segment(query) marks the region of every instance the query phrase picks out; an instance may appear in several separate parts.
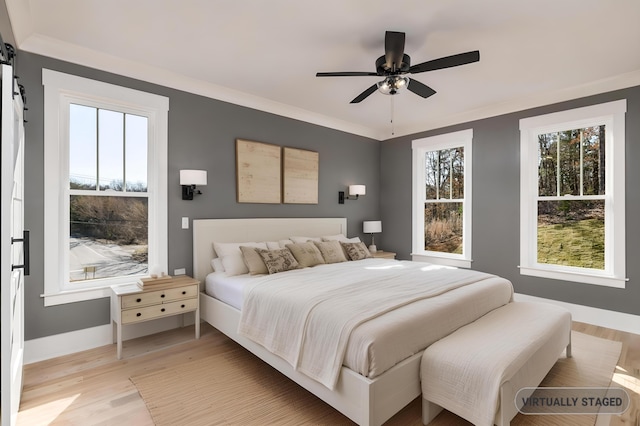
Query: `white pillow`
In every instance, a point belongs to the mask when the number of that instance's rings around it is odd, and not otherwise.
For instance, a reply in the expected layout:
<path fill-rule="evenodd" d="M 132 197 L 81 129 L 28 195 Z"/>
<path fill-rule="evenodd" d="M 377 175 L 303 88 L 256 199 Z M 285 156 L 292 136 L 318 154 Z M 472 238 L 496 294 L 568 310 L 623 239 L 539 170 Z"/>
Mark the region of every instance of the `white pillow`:
<path fill-rule="evenodd" d="M 287 248 L 286 247 L 287 244 L 291 244 L 295 243 L 291 240 L 289 239 L 285 239 L 283 240 L 279 240 L 278 245 L 279 243 L 279 249 Z"/>
<path fill-rule="evenodd" d="M 297 236 L 293 236 L 289 238 L 295 243 L 304 243 L 310 241 L 322 242 L 322 241 L 321 237 L 307 237 Z"/>
<path fill-rule="evenodd" d="M 324 242 L 335 240 L 342 242 L 346 242 L 351 243 L 361 242 L 360 238 L 358 237 L 348 238 L 342 234 L 338 234 L 336 235 L 328 236 L 324 236 L 322 237 L 322 241 L 326 241 Z"/>
<path fill-rule="evenodd" d="M 213 242 L 214 248 L 218 256 L 221 260 L 225 272 L 230 276 L 240 275 L 249 273 L 249 269 L 245 263 L 240 248 L 241 244 L 243 246 L 267 249 L 267 245 L 263 242 L 259 243 L 253 242 L 231 243 L 219 243 Z"/>
<path fill-rule="evenodd" d="M 211 265 L 215 273 L 216 272 L 223 272 L 225 271 L 224 267 L 222 263 L 222 261 L 219 257 L 211 260 Z"/>
<path fill-rule="evenodd" d="M 338 234 L 334 235 L 324 236 L 321 238 L 324 242 L 336 240 L 339 241 L 344 241 L 346 238 L 347 237 L 343 234 Z"/>
<path fill-rule="evenodd" d="M 269 250 L 276 250 L 282 248 L 279 243 L 280 242 L 271 241 L 267 241 L 266 243 L 268 251 Z"/>

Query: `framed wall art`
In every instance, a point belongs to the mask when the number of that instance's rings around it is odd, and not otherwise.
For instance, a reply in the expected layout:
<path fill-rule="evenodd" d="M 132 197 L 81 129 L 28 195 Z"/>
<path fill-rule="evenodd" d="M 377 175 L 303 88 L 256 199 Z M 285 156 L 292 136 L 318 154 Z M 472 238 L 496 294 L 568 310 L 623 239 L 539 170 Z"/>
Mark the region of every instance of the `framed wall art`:
<path fill-rule="evenodd" d="M 318 182 L 319 156 L 318 152 L 311 151 L 294 148 L 283 147 L 283 202 L 293 204 L 318 204 Z"/>
<path fill-rule="evenodd" d="M 242 203 L 263 203 L 280 204 L 282 199 L 281 192 L 281 146 L 259 142 L 237 139 L 236 146 L 237 202 Z"/>

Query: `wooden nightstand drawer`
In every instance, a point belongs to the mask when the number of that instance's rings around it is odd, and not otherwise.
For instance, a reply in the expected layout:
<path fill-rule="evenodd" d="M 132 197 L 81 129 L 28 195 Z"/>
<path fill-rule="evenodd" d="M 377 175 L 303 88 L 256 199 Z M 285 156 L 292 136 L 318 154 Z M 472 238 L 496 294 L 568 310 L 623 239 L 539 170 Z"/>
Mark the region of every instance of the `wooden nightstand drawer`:
<path fill-rule="evenodd" d="M 179 300 L 185 298 L 196 297 L 199 291 L 199 285 L 195 284 L 197 285 L 193 285 L 179 288 L 175 288 L 166 290 L 167 298 L 169 300 Z"/>
<path fill-rule="evenodd" d="M 380 251 L 380 250 L 372 254 L 372 255 L 375 259 L 376 258 L 395 259 L 396 255 L 396 253 L 394 252 Z"/>
<path fill-rule="evenodd" d="M 121 307 L 125 309 L 166 303 L 172 301 L 196 296 L 198 292 L 198 285 L 192 285 L 190 286 L 154 291 L 149 291 L 142 293 L 122 296 Z"/>
<path fill-rule="evenodd" d="M 122 312 L 122 323 L 125 324 L 144 321 L 155 318 L 174 315 L 183 312 L 188 312 L 196 309 L 199 300 L 197 299 L 189 299 L 145 307 L 141 307 L 140 309 L 130 309 Z"/>

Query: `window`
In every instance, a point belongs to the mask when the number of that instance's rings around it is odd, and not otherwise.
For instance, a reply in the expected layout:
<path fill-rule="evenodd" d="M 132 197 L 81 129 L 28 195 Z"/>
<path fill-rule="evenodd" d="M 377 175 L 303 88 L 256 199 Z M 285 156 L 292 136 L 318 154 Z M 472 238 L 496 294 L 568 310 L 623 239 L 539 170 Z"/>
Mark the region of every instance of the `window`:
<path fill-rule="evenodd" d="M 454 266 L 471 267 L 471 160 L 472 156 L 471 145 L 473 134 L 472 129 L 458 132 L 416 140 L 412 141 L 413 159 L 413 245 L 412 256 L 413 260 L 421 260 Z"/>
<path fill-rule="evenodd" d="M 608 103 L 520 120 L 521 141 L 521 274 L 624 288 L 625 263 L 624 208 L 625 122 L 626 100 Z"/>
<path fill-rule="evenodd" d="M 147 275 L 150 267 L 167 270 L 167 198 L 166 194 L 167 156 L 167 128 L 168 98 L 48 70 L 43 70 L 43 83 L 45 88 L 45 225 L 45 306 L 109 296 L 111 285 L 133 282 L 140 276 Z"/>

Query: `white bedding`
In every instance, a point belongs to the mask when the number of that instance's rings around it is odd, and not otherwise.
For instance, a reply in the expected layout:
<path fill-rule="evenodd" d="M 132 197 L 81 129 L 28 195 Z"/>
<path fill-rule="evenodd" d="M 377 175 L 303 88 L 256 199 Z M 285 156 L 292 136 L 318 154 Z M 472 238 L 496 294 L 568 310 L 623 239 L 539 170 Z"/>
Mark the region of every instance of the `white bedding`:
<path fill-rule="evenodd" d="M 478 318 L 488 312 L 509 302 L 512 297 L 512 287 L 508 280 L 488 275 L 489 279 L 481 279 L 478 284 L 461 287 L 436 297 L 419 300 L 365 322 L 354 328 L 349 338 L 345 351 L 343 363 L 347 367 L 368 377 L 374 378 L 399 362 L 422 350 L 427 346 L 460 327 Z M 425 263 L 403 262 L 380 259 L 368 259 L 362 261 L 331 265 L 325 265 L 268 276 L 256 277 L 248 277 L 244 282 L 253 283 L 252 286 L 273 281 L 312 282 L 317 286 L 327 287 L 326 276 L 335 275 L 342 277 L 361 274 L 365 269 L 355 272 L 361 268 L 380 268 L 384 269 L 404 264 L 411 264 L 429 274 L 428 269 L 432 270 L 431 275 L 435 274 L 439 268 Z M 241 280 L 229 280 L 232 285 Z"/>
<path fill-rule="evenodd" d="M 229 276 L 224 273 L 213 272 L 207 275 L 205 281 L 205 290 L 207 294 L 225 303 L 234 307 L 241 311 L 244 298 L 244 288 L 251 280 L 255 280 L 257 276 L 252 276 L 248 274 L 233 276 Z"/>

